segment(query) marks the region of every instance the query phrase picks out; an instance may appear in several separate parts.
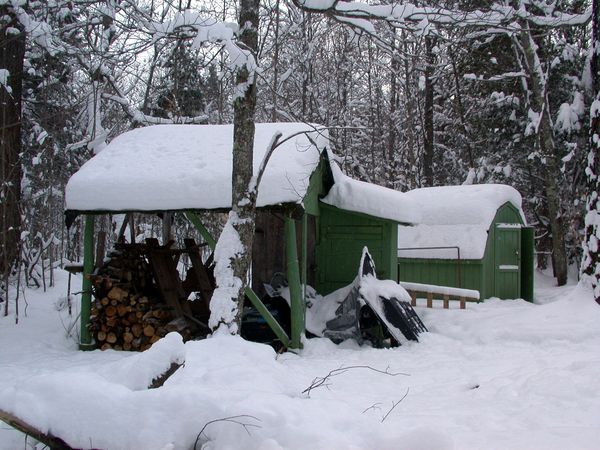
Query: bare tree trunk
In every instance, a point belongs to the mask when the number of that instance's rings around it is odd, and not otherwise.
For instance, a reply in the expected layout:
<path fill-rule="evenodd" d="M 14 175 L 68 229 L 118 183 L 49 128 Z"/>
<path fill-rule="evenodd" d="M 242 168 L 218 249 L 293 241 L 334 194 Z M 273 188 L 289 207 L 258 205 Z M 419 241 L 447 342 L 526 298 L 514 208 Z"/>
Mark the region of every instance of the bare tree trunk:
<path fill-rule="evenodd" d="M 415 112 L 414 98 L 410 93 L 412 92 L 411 79 L 414 67 L 411 67 L 408 56 L 404 60 L 404 108 L 406 112 L 406 125 L 405 129 L 406 134 L 408 159 L 410 166 L 408 172 L 410 177 L 409 188 L 417 187 L 418 183 L 416 156 L 415 129 L 415 120 L 414 116 Z M 406 32 L 403 30 L 401 38 L 404 42 L 404 52 L 407 56 L 410 54 L 406 37 Z"/>
<path fill-rule="evenodd" d="M 249 271 L 252 259 L 252 248 L 255 225 L 256 191 L 253 181 L 253 154 L 255 127 L 254 120 L 256 105 L 256 81 L 255 68 L 250 66 L 253 62 L 248 59 L 245 64 L 238 68 L 235 75 L 237 96 L 234 101 L 233 162 L 232 185 L 232 209 L 227 223 L 215 249 L 215 257 L 217 261 L 217 288 L 211 302 L 211 316 L 209 324 L 213 329 L 219 329 L 223 325 L 229 333 L 238 334 L 241 328 L 241 320 Z M 258 46 L 259 0 L 241 0 L 239 22 L 242 32 L 239 40 L 242 48 L 247 49 L 255 56 Z M 231 274 L 223 276 L 220 267 L 224 262 L 227 266 L 227 271 Z M 237 304 L 230 307 L 231 299 Z"/>
<path fill-rule="evenodd" d="M 0 103 L 0 152 L 1 156 L 0 205 L 0 273 L 7 275 L 11 268 L 17 261 L 19 251 L 20 231 L 21 223 L 19 210 L 22 173 L 20 158 L 21 148 L 21 110 L 23 67 L 25 47 L 25 32 L 23 27 L 16 17 L 11 7 L 7 4 L 0 6 L 0 70 Z"/>
<path fill-rule="evenodd" d="M 592 10 L 592 51 L 591 68 L 593 83 L 593 94 L 595 98 L 590 108 L 590 150 L 586 171 L 588 178 L 588 190 L 586 206 L 585 229 L 585 239 L 583 245 L 583 256 L 581 268 L 581 272 L 590 276 L 596 302 L 600 305 L 600 197 L 600 179 L 598 170 L 600 147 L 600 0 L 594 0 Z"/>
<path fill-rule="evenodd" d="M 271 122 L 277 122 L 278 94 L 279 72 L 279 39 L 280 17 L 280 2 L 281 1 L 277 0 L 275 6 L 275 25 L 274 48 L 273 66 L 274 72 L 273 78 L 272 95 L 272 103 Z"/>
<path fill-rule="evenodd" d="M 424 139 L 423 172 L 426 186 L 433 186 L 434 182 L 433 164 L 434 154 L 434 92 L 433 71 L 434 69 L 433 38 L 429 36 L 425 37 L 426 51 L 425 84 L 424 125 L 425 123 Z"/>

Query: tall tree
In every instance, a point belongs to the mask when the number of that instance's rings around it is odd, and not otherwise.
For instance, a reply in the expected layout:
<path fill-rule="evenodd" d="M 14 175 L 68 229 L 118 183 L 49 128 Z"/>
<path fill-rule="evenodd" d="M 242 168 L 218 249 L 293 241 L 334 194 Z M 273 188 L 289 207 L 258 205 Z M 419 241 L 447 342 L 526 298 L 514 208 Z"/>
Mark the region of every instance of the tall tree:
<path fill-rule="evenodd" d="M 20 157 L 21 149 L 21 114 L 23 69 L 26 37 L 24 27 L 17 17 L 18 11 L 6 2 L 2 2 L 0 9 L 0 150 L 1 154 L 0 205 L 0 273 L 6 276 L 18 258 L 21 224 L 19 207 L 22 173 Z"/>
<path fill-rule="evenodd" d="M 600 0 L 593 0 L 592 25 L 591 66 L 592 87 L 594 98 L 590 108 L 590 148 L 586 172 L 588 179 L 588 193 L 586 205 L 584 253 L 581 269 L 582 273 L 590 275 L 595 300 L 600 305 L 600 172 L 600 78 Z"/>

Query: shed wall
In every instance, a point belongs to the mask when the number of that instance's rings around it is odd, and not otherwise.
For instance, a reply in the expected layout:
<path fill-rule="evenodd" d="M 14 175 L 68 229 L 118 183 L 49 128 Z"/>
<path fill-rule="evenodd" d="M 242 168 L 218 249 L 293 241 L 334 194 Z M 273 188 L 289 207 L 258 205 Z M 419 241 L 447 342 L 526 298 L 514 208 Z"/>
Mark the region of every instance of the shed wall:
<path fill-rule="evenodd" d="M 387 220 L 341 210 L 321 203 L 318 221 L 318 232 L 316 252 L 317 269 L 316 288 L 319 293 L 324 295 L 351 283 L 356 277 L 363 247 L 367 246 L 375 262 L 378 278 L 385 279 L 397 279 L 397 259 L 396 255 L 397 239 L 397 224 Z"/>
<path fill-rule="evenodd" d="M 403 281 L 454 287 L 477 290 L 481 292 L 484 288 L 483 284 L 483 265 L 481 260 L 461 260 L 459 270 L 458 264 L 458 260 L 434 259 L 398 258 L 398 280 Z M 458 274 L 460 270 L 460 283 Z"/>

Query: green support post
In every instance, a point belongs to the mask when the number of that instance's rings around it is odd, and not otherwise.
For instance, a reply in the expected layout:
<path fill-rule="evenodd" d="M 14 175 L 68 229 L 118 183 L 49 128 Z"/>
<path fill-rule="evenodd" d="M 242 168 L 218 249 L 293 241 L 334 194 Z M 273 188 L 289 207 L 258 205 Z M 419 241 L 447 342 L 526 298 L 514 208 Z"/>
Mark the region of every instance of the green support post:
<path fill-rule="evenodd" d="M 91 307 L 91 281 L 89 277 L 93 270 L 94 261 L 93 248 L 94 226 L 94 215 L 88 215 L 85 217 L 84 240 L 84 251 L 83 272 L 80 320 L 80 350 L 90 350 L 94 348 L 92 341 L 92 337 L 89 330 L 89 326 Z"/>
<path fill-rule="evenodd" d="M 301 280 L 302 284 L 302 294 L 303 306 L 304 312 L 306 305 L 306 287 L 308 283 L 307 278 L 308 242 L 308 216 L 305 211 L 302 218 L 302 261 L 301 266 L 302 276 Z"/>
<path fill-rule="evenodd" d="M 216 245 L 216 241 L 202 223 L 199 217 L 193 212 L 189 211 L 185 212 L 186 217 L 193 225 L 198 231 L 207 243 L 212 250 L 214 251 Z"/>
<path fill-rule="evenodd" d="M 301 337 L 304 332 L 305 326 L 304 308 L 301 291 L 299 267 L 297 251 L 296 228 L 295 221 L 290 217 L 286 215 L 285 222 L 286 250 L 287 276 L 290 290 L 291 314 L 291 340 L 289 348 L 294 349 L 298 349 L 302 348 Z"/>

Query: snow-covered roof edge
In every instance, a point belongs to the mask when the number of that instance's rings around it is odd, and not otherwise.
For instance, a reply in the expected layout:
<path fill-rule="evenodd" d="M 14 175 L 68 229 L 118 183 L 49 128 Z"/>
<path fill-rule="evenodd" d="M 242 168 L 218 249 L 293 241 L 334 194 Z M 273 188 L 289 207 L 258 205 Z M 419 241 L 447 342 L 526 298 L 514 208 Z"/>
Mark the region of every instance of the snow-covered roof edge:
<path fill-rule="evenodd" d="M 344 174 L 336 161 L 336 156 L 327 148 L 327 156 L 334 182 L 326 196 L 320 200 L 324 203 L 345 210 L 369 215 L 374 217 L 386 219 L 405 224 L 411 224 L 418 223 L 420 219 L 418 204 L 401 192 L 374 184 L 354 179 Z"/>
<path fill-rule="evenodd" d="M 128 131 L 115 138 L 102 152 L 84 164 L 70 179 L 66 188 L 66 209 L 75 212 L 97 213 L 138 211 L 142 212 L 200 210 L 225 210 L 231 208 L 232 125 L 156 125 Z M 275 133 L 282 132 L 282 144 L 272 155 L 259 188 L 257 207 L 263 207 L 302 202 L 312 173 L 319 162 L 321 153 L 328 144 L 327 129 L 318 125 L 299 123 L 273 123 L 269 124 L 256 124 L 254 162 L 255 174 Z"/>

